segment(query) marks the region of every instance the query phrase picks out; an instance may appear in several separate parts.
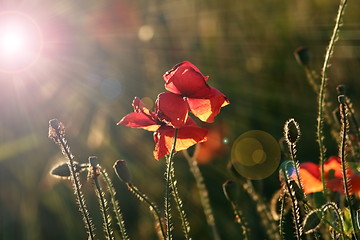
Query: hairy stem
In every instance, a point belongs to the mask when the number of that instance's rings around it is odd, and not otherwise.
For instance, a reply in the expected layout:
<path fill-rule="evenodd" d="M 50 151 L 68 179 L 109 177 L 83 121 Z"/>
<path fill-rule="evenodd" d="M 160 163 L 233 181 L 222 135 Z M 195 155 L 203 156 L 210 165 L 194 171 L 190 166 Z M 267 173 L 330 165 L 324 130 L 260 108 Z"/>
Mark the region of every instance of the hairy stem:
<path fill-rule="evenodd" d="M 157 206 L 144 194 L 135 186 L 131 183 L 126 183 L 127 186 L 129 190 L 130 191 L 142 201 L 146 202 L 150 207 L 150 210 L 154 213 L 154 217 L 157 219 L 161 232 L 163 239 L 167 238 L 166 237 L 166 235 L 162 222 L 162 220 L 160 212 Z"/>
<path fill-rule="evenodd" d="M 63 153 L 68 159 L 70 163 L 68 163 L 71 174 L 71 179 L 73 183 L 73 186 L 74 190 L 80 209 L 81 212 L 83 216 L 85 224 L 89 234 L 90 240 L 94 240 L 95 238 L 94 228 L 86 206 L 85 200 L 81 191 L 81 184 L 79 179 L 78 174 L 75 170 L 73 155 L 71 154 L 69 146 L 67 144 L 66 140 L 60 132 L 59 129 L 54 129 L 56 134 L 58 139 L 57 139 Z"/>
<path fill-rule="evenodd" d="M 180 216 L 182 227 L 183 232 L 185 236 L 185 239 L 189 240 L 190 238 L 189 234 L 190 226 L 187 220 L 185 212 L 183 209 L 183 204 L 178 191 L 175 178 L 175 173 L 174 169 L 173 162 L 172 162 L 175 151 L 176 141 L 178 133 L 178 129 L 175 129 L 174 137 L 174 141 L 169 155 L 168 156 L 167 160 L 168 168 L 169 172 L 166 173 L 169 174 L 169 180 L 168 184 L 171 188 L 175 203 Z"/>
<path fill-rule="evenodd" d="M 291 203 L 292 208 L 293 218 L 296 239 L 299 240 L 301 239 L 302 232 L 301 228 L 302 229 L 300 222 L 299 210 L 298 203 L 296 199 L 295 194 L 288 179 L 288 173 L 284 170 L 283 169 L 283 174 L 285 178 L 284 181 L 286 189 L 290 198 L 292 205 Z"/>
<path fill-rule="evenodd" d="M 210 227 L 212 231 L 213 239 L 216 240 L 220 240 L 220 237 L 217 228 L 215 224 L 215 219 L 212 208 L 210 204 L 209 194 L 205 184 L 204 179 L 202 175 L 198 165 L 196 159 L 190 156 L 187 150 L 183 150 L 183 153 L 188 162 L 191 171 L 195 179 L 199 193 L 200 199 L 206 218 L 207 223 Z"/>
<path fill-rule="evenodd" d="M 237 223 L 239 223 L 241 227 L 243 233 L 244 239 L 245 240 L 249 240 L 249 234 L 248 230 L 246 226 L 246 224 L 242 216 L 241 212 L 238 207 L 237 203 L 236 203 L 232 201 L 231 203 L 234 213 L 235 214 Z"/>
<path fill-rule="evenodd" d="M 351 219 L 352 225 L 354 232 L 354 238 L 357 240 L 356 228 L 355 213 L 352 204 L 349 187 L 349 181 L 347 173 L 346 153 L 345 148 L 346 150 L 346 140 L 348 127 L 347 116 L 346 104 L 341 102 L 340 107 L 341 118 L 342 124 L 341 135 L 340 156 L 341 162 L 341 166 L 343 178 L 343 183 L 346 200 L 348 204 L 350 212 Z"/>
<path fill-rule="evenodd" d="M 279 224 L 279 233 L 281 237 L 281 239 L 285 240 L 284 235 L 285 235 L 284 230 L 284 219 L 285 215 L 284 211 L 285 205 L 285 199 L 284 195 L 281 199 L 280 215 Z"/>
<path fill-rule="evenodd" d="M 120 229 L 121 236 L 123 240 L 129 240 L 129 239 L 125 226 L 121 211 L 117 200 L 116 199 L 116 194 L 115 190 L 105 169 L 101 168 L 100 169 L 101 173 L 107 185 L 110 196 L 111 201 L 117 222 Z"/>
<path fill-rule="evenodd" d="M 94 178 L 95 188 L 96 186 L 96 192 L 99 199 L 99 201 L 101 205 L 101 211 L 104 223 L 104 229 L 108 240 L 112 240 L 114 239 L 113 237 L 112 230 L 110 224 L 110 219 L 108 214 L 107 213 L 107 205 L 106 201 L 104 197 L 104 194 L 100 186 L 97 175 Z"/>
<path fill-rule="evenodd" d="M 321 177 L 323 188 L 323 192 L 325 196 L 327 192 L 325 180 L 325 176 L 324 171 L 325 173 L 324 165 L 326 149 L 325 149 L 323 141 L 324 141 L 323 130 L 323 116 L 325 101 L 324 102 L 325 97 L 327 81 L 327 71 L 329 64 L 330 59 L 332 55 L 335 44 L 337 40 L 340 27 L 344 13 L 345 6 L 347 5 L 347 0 L 341 0 L 340 2 L 335 24 L 331 38 L 326 52 L 324 61 L 321 73 L 321 81 L 319 93 L 318 109 L 317 128 L 317 138 L 319 147 L 320 155 L 321 173 Z"/>

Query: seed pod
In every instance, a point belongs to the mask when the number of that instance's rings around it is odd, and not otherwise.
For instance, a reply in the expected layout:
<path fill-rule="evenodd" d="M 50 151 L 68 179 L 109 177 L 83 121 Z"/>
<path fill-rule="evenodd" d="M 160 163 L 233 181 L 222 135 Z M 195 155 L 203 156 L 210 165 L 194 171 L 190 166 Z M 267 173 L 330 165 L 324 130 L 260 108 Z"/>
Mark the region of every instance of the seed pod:
<path fill-rule="evenodd" d="M 50 174 L 54 176 L 61 177 L 70 177 L 71 174 L 70 171 L 68 163 L 62 163 L 51 170 Z M 76 162 L 74 162 L 75 170 L 75 172 L 80 172 L 81 168 L 81 166 Z"/>
<path fill-rule="evenodd" d="M 308 213 L 304 220 L 303 227 L 304 232 L 307 234 L 314 232 L 315 230 L 319 228 L 321 223 L 322 219 L 323 212 L 321 210 L 317 209 Z"/>
<path fill-rule="evenodd" d="M 285 122 L 284 129 L 284 136 L 286 141 L 289 145 L 294 144 L 299 140 L 301 134 L 299 124 L 292 118 Z"/>
<path fill-rule="evenodd" d="M 340 85 L 337 86 L 336 89 L 339 95 L 346 95 L 346 89 L 345 85 L 340 84 Z"/>
<path fill-rule="evenodd" d="M 310 51 L 309 51 L 308 47 L 299 47 L 294 51 L 294 55 L 296 60 L 300 65 L 308 67 L 310 63 L 311 57 Z"/>

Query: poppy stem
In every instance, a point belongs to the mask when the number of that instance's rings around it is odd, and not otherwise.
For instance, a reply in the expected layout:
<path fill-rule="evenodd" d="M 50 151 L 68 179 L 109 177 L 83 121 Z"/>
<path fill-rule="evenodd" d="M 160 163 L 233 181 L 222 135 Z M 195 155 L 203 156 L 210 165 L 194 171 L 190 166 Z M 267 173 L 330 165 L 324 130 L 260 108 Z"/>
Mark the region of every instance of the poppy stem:
<path fill-rule="evenodd" d="M 120 230 L 121 236 L 123 240 L 129 240 L 129 239 L 125 226 L 121 211 L 117 200 L 116 199 L 116 194 L 115 190 L 107 173 L 106 170 L 100 167 L 100 170 L 103 177 L 107 185 L 110 196 L 111 201 L 117 222 Z"/>
<path fill-rule="evenodd" d="M 170 189 L 171 191 L 170 184 L 170 175 L 171 163 L 169 158 L 166 158 L 166 163 L 167 169 L 166 167 L 166 172 L 165 177 L 166 175 L 166 181 L 165 200 L 165 210 L 166 228 L 166 240 L 171 240 L 172 238 L 171 234 L 172 226 L 170 208 Z"/>
<path fill-rule="evenodd" d="M 242 187 L 256 205 L 256 209 L 260 217 L 261 222 L 268 236 L 271 236 L 272 239 L 280 239 L 279 232 L 272 214 L 268 208 L 268 207 L 264 202 L 262 196 L 257 193 L 251 181 L 249 180 L 246 182 L 242 182 Z"/>
<path fill-rule="evenodd" d="M 285 240 L 284 234 L 285 236 L 284 229 L 285 213 L 284 214 L 285 203 L 285 199 L 284 195 L 281 199 L 280 215 L 279 220 L 279 233 L 281 237 L 282 240 Z"/>
<path fill-rule="evenodd" d="M 321 177 L 323 188 L 323 192 L 326 197 L 327 195 L 327 191 L 325 181 L 325 170 L 324 166 L 326 151 L 323 141 L 324 141 L 323 128 L 323 123 L 324 119 L 323 115 L 325 104 L 325 100 L 327 80 L 327 70 L 329 67 L 330 58 L 332 57 L 335 44 L 338 39 L 338 35 L 344 14 L 344 10 L 347 4 L 347 0 L 341 0 L 339 6 L 335 24 L 331 38 L 326 52 L 324 61 L 321 73 L 321 81 L 319 93 L 318 107 L 317 130 L 317 137 L 319 148 L 320 155 L 321 173 Z"/>
<path fill-rule="evenodd" d="M 295 235 L 297 240 L 300 240 L 302 235 L 302 227 L 300 221 L 300 216 L 298 202 L 296 198 L 296 194 L 293 189 L 290 183 L 290 181 L 288 177 L 289 176 L 287 170 L 285 169 L 281 169 L 284 177 L 284 187 L 285 187 L 292 204 L 290 205 L 292 206 L 293 220 L 295 231 Z"/>
<path fill-rule="evenodd" d="M 86 206 L 85 200 L 82 193 L 81 189 L 81 185 L 79 177 L 79 173 L 75 170 L 74 157 L 70 151 L 70 148 L 65 137 L 65 129 L 62 123 L 56 119 L 52 119 L 49 123 L 49 137 L 53 139 L 59 145 L 64 156 L 69 160 L 68 165 L 70 170 L 71 176 L 71 180 L 73 184 L 74 193 L 76 196 L 76 201 L 79 206 L 80 211 L 83 217 L 84 222 L 90 238 L 91 240 L 95 240 L 95 232 L 94 234 L 95 229 Z"/>
<path fill-rule="evenodd" d="M 184 155 L 187 160 L 191 171 L 195 179 L 199 193 L 199 195 L 206 219 L 207 223 L 210 227 L 212 231 L 213 237 L 214 240 L 220 240 L 220 237 L 215 223 L 215 219 L 212 208 L 210 204 L 209 194 L 205 184 L 204 179 L 202 175 L 197 162 L 195 158 L 190 156 L 187 150 L 186 149 L 182 151 Z"/>
<path fill-rule="evenodd" d="M 244 235 L 244 240 L 249 240 L 249 232 L 247 227 L 240 210 L 239 209 L 238 204 L 235 202 L 231 201 L 231 204 L 236 218 L 236 222 L 241 226 L 243 237 Z"/>
<path fill-rule="evenodd" d="M 90 171 L 89 173 L 94 182 L 95 187 L 95 191 L 99 201 L 100 207 L 101 212 L 104 224 L 104 231 L 106 235 L 106 239 L 109 240 L 113 240 L 114 238 L 112 229 L 110 225 L 111 225 L 111 221 L 110 217 L 107 212 L 108 211 L 108 207 L 107 202 L 104 196 L 105 195 L 99 183 L 98 177 L 100 174 L 100 166 L 98 165 L 93 165 L 90 167 Z"/>
<path fill-rule="evenodd" d="M 350 195 L 349 185 L 350 183 L 348 177 L 347 171 L 346 154 L 346 141 L 348 128 L 347 113 L 347 108 L 345 103 L 340 99 L 345 96 L 341 95 L 343 96 L 339 96 L 340 106 L 341 121 L 342 125 L 341 134 L 340 157 L 341 161 L 341 166 L 343 178 L 343 182 L 345 195 L 348 205 L 350 212 L 352 226 L 354 231 L 353 235 L 356 240 L 358 239 L 356 233 L 357 229 L 356 225 L 355 216 L 354 210 L 352 206 L 352 199 Z"/>
<path fill-rule="evenodd" d="M 154 216 L 158 221 L 159 226 L 161 233 L 162 240 L 163 239 L 167 238 L 166 237 L 165 231 L 163 225 L 163 223 L 160 212 L 157 206 L 143 193 L 134 185 L 130 182 L 129 182 L 125 184 L 128 187 L 129 191 L 133 193 L 140 201 L 147 203 L 150 207 L 151 212 L 153 212 Z"/>
<path fill-rule="evenodd" d="M 182 227 L 183 232 L 185 236 L 185 239 L 189 240 L 190 238 L 189 234 L 190 226 L 187 220 L 185 212 L 183 208 L 183 204 L 178 191 L 175 178 L 175 173 L 173 164 L 172 160 L 175 152 L 176 141 L 177 141 L 178 130 L 179 129 L 175 128 L 174 133 L 174 140 L 170 153 L 167 158 L 167 179 L 169 180 L 167 183 L 167 187 L 171 188 L 175 203 L 180 216 Z M 169 202 L 168 203 L 170 206 Z"/>

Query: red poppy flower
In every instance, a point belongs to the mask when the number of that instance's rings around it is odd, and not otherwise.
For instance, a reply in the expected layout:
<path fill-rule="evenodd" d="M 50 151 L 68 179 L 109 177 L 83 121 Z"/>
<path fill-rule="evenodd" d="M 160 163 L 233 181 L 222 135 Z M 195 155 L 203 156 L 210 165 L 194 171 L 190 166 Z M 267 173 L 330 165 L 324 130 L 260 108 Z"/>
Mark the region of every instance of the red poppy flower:
<path fill-rule="evenodd" d="M 156 110 L 154 113 L 146 107 L 139 98 L 135 97 L 132 104 L 134 108 L 134 112 L 127 115 L 118 122 L 118 125 L 122 125 L 134 128 L 139 128 L 154 132 L 154 140 L 156 144 L 154 152 L 154 157 L 158 160 L 170 152 L 174 139 L 175 128 L 178 128 L 177 143 L 176 141 L 175 151 L 179 151 L 188 148 L 196 143 L 206 141 L 207 130 L 203 128 L 198 127 L 194 121 L 188 116 L 188 110 L 186 102 L 182 101 L 180 96 L 168 92 L 166 93 L 160 93 L 156 101 Z"/>
<path fill-rule="evenodd" d="M 308 162 L 300 164 L 300 169 L 299 169 L 303 184 L 305 193 L 309 193 L 318 192 L 322 191 L 321 175 L 320 170 L 320 166 L 314 163 Z M 340 192 L 338 193 L 344 194 L 343 182 L 342 181 L 341 163 L 340 158 L 336 156 L 331 156 L 324 164 L 325 176 L 326 185 L 330 190 Z M 350 169 L 348 169 L 347 173 L 349 177 L 351 186 L 351 191 L 352 193 L 360 191 L 360 176 L 356 174 Z"/>
<path fill-rule="evenodd" d="M 207 122 L 214 122 L 214 117 L 219 113 L 221 108 L 229 104 L 229 102 L 225 95 L 215 88 L 211 87 L 207 84 L 208 76 L 204 76 L 196 66 L 187 61 L 174 65 L 172 69 L 165 73 L 163 77 L 165 81 L 165 88 L 172 93 L 182 96 L 187 103 L 192 113 L 201 120 Z"/>

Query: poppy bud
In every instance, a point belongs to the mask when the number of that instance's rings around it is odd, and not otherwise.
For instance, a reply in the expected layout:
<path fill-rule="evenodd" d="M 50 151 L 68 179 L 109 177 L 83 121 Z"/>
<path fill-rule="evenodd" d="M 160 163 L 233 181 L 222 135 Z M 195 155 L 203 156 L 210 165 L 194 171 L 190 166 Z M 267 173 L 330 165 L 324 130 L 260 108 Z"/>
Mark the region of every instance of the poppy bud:
<path fill-rule="evenodd" d="M 100 174 L 100 170 L 98 160 L 99 159 L 95 156 L 90 156 L 88 159 L 89 163 L 90 167 L 89 165 L 89 170 L 88 177 L 93 179 L 97 178 Z"/>
<path fill-rule="evenodd" d="M 317 230 L 320 226 L 322 220 L 323 212 L 320 210 L 316 209 L 307 214 L 307 215 L 304 220 L 303 227 L 304 232 L 307 234 L 311 233 Z"/>
<path fill-rule="evenodd" d="M 99 163 L 98 162 L 98 158 L 95 156 L 91 156 L 87 159 L 89 160 L 89 164 L 93 167 L 96 167 Z"/>
<path fill-rule="evenodd" d="M 55 129 L 59 129 L 61 124 L 60 125 L 60 121 L 57 119 L 53 119 L 49 121 L 49 126 Z"/>
<path fill-rule="evenodd" d="M 231 202 L 236 202 L 236 201 L 238 198 L 239 194 L 239 190 L 237 185 L 236 182 L 229 180 L 227 180 L 223 185 L 223 190 L 226 198 Z"/>
<path fill-rule="evenodd" d="M 299 139 L 301 134 L 299 124 L 292 118 L 287 121 L 286 122 L 284 126 L 284 134 L 286 142 L 290 145 L 291 144 L 295 144 Z"/>
<path fill-rule="evenodd" d="M 126 161 L 124 160 L 117 160 L 114 165 L 113 167 L 116 173 L 120 180 L 121 180 L 125 183 L 130 183 L 131 181 L 131 174 L 127 165 Z"/>
<path fill-rule="evenodd" d="M 337 86 L 336 89 L 339 95 L 345 95 L 346 93 L 346 89 L 345 85 L 340 84 L 340 85 Z"/>
<path fill-rule="evenodd" d="M 50 174 L 54 176 L 61 177 L 70 177 L 71 174 L 68 163 L 62 163 L 51 170 Z M 76 162 L 72 163 L 74 164 L 75 172 L 80 172 L 81 166 Z"/>
<path fill-rule="evenodd" d="M 310 52 L 308 48 L 309 47 L 299 47 L 294 51 L 294 55 L 296 60 L 300 65 L 308 67 L 311 59 Z"/>

